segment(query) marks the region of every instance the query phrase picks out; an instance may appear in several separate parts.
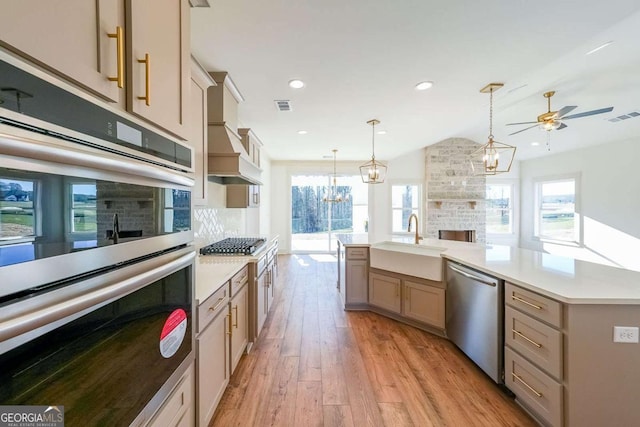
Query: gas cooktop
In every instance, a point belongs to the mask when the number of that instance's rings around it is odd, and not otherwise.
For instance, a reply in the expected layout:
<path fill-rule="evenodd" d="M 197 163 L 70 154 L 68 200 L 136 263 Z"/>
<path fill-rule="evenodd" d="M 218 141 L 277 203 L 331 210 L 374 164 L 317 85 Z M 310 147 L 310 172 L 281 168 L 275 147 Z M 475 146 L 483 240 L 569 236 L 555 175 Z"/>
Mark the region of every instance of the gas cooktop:
<path fill-rule="evenodd" d="M 201 255 L 251 255 L 257 251 L 267 240 L 263 238 L 251 238 L 240 237 L 236 238 L 227 238 L 203 247 L 199 250 Z"/>

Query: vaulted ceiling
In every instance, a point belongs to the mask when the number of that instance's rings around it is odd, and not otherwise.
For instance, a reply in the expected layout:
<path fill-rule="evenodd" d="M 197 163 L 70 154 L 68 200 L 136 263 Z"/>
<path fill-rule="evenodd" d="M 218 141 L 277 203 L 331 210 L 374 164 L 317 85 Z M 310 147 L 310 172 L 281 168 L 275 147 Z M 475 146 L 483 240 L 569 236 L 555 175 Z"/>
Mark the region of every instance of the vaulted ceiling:
<path fill-rule="evenodd" d="M 640 136 L 640 117 L 612 122 L 608 120 L 632 111 L 640 111 L 640 3 L 636 0 L 529 1 L 525 0 L 459 1 L 416 0 L 390 1 L 375 0 L 325 1 L 296 0 L 209 0 L 211 8 L 192 8 L 192 52 L 208 71 L 228 71 L 245 99 L 238 108 L 242 124 L 255 130 L 273 160 L 319 160 L 337 148 L 339 160 L 365 160 L 370 157 L 372 132 L 366 121 L 375 117 L 382 122 L 376 129 L 387 133 L 375 136 L 376 158 L 389 159 L 451 137 L 464 137 L 484 143 L 489 133 L 489 98 L 478 91 L 489 82 L 502 82 L 506 85 L 494 95 L 494 134 L 497 140 L 518 146 L 518 159 L 547 155 L 546 133 L 534 128 L 512 136 L 507 135 L 525 126 L 504 126 L 510 122 L 531 121 L 548 109 L 542 93 L 553 89 L 552 110 L 577 104 L 574 113 L 612 106 L 613 112 L 567 121 L 568 128 L 550 134 L 551 153 Z M 291 112 L 278 111 L 273 100 L 291 100 Z M 433 81 L 433 88 L 423 91 L 413 89 L 420 81 Z M 306 85 L 301 90 L 288 87 L 290 79 L 302 79 Z M 612 40 L 608 47 L 586 56 L 589 51 Z"/>

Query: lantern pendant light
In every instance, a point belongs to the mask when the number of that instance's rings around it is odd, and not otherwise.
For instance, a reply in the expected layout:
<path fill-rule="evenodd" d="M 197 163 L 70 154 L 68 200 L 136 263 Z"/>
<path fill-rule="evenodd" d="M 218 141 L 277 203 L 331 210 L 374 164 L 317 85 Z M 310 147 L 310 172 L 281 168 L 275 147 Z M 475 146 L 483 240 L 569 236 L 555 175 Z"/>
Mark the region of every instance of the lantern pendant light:
<path fill-rule="evenodd" d="M 380 162 L 375 160 L 375 126 L 381 122 L 377 119 L 373 119 L 366 122 L 372 126 L 372 156 L 370 161 L 360 166 L 360 170 L 362 181 L 367 184 L 376 184 L 383 183 L 386 177 L 387 170 L 387 166 Z"/>
<path fill-rule="evenodd" d="M 490 99 L 489 132 L 488 142 L 472 154 L 470 160 L 472 170 L 475 175 L 494 175 L 509 172 L 515 155 L 516 147 L 500 142 L 495 140 L 492 131 L 493 101 L 493 92 L 503 87 L 503 83 L 490 83 L 479 91 L 482 93 L 490 93 Z"/>
<path fill-rule="evenodd" d="M 347 200 L 349 197 L 343 197 L 341 193 L 340 195 L 337 190 L 337 181 L 336 176 L 337 178 L 336 167 L 336 157 L 337 149 L 333 149 L 333 170 L 332 185 L 329 189 L 329 194 L 323 198 L 323 202 L 334 203 L 339 203 Z"/>

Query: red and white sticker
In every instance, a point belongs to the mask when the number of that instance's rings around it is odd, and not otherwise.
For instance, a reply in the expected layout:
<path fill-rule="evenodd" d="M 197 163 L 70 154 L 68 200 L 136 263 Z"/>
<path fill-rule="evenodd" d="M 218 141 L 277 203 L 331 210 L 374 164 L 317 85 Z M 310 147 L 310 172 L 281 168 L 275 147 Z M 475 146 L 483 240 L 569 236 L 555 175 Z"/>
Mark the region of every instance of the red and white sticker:
<path fill-rule="evenodd" d="M 185 336 L 187 328 L 187 315 L 183 309 L 175 309 L 169 316 L 165 322 L 161 333 L 159 346 L 161 355 L 165 358 L 170 358 L 177 352 Z"/>

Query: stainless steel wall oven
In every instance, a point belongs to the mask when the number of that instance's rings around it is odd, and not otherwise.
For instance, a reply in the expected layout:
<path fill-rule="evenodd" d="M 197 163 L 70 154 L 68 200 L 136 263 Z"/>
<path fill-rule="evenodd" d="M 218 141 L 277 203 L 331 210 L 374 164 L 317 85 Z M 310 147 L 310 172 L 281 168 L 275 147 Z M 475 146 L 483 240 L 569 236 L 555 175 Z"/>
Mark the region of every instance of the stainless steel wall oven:
<path fill-rule="evenodd" d="M 193 360 L 194 262 L 191 222 L 192 153 L 189 147 L 102 102 L 0 49 L 0 367 L 0 404 L 64 405 L 66 426 L 143 424 L 155 412 Z"/>

